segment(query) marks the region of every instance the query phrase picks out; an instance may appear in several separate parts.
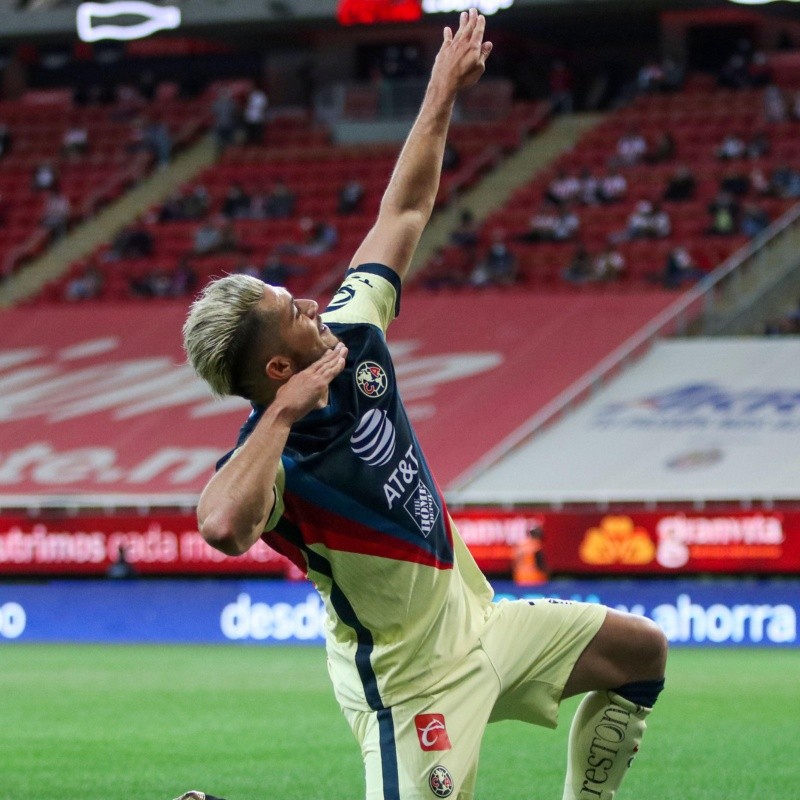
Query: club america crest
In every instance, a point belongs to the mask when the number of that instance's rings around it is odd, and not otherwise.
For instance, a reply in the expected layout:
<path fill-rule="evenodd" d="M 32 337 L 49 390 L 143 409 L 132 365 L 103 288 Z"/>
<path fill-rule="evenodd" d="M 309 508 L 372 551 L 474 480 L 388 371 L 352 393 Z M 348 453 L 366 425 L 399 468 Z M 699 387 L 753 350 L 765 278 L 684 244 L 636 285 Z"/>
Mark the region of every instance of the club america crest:
<path fill-rule="evenodd" d="M 361 392 L 368 397 L 374 399 L 383 395 L 386 391 L 388 387 L 388 378 L 384 369 L 378 363 L 371 361 L 364 361 L 359 364 L 355 371 L 355 379 L 358 387 Z"/>
<path fill-rule="evenodd" d="M 429 786 L 434 795 L 441 798 L 449 797 L 453 793 L 454 787 L 454 782 L 450 774 L 446 768 L 438 764 L 431 772 L 429 776 Z"/>

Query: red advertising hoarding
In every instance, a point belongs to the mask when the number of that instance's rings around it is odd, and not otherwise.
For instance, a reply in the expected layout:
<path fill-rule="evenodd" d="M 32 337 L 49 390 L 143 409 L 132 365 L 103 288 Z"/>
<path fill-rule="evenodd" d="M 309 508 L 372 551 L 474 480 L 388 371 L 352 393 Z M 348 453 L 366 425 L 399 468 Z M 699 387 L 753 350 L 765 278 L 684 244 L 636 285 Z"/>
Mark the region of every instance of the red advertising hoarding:
<path fill-rule="evenodd" d="M 186 314 L 185 303 L 160 303 L 151 305 L 93 306 L 13 310 L 0 313 L 0 507 L 50 506 L 183 507 L 195 502 L 219 457 L 232 447 L 249 409 L 238 397 L 216 402 L 185 361 L 181 346 L 181 326 Z M 647 322 L 671 300 L 662 291 L 644 295 L 636 301 L 568 295 L 546 298 L 488 292 L 462 296 L 414 296 L 404 297 L 402 313 L 388 336 L 400 392 L 439 484 L 445 489 L 539 410 Z M 523 335 L 531 320 L 536 320 L 536 336 Z M 612 317 L 615 326 L 599 324 Z"/>
<path fill-rule="evenodd" d="M 710 513 L 661 510 L 628 513 L 463 511 L 453 515 L 459 530 L 482 569 L 493 574 L 510 573 L 515 552 L 531 528 L 540 524 L 544 531 L 543 549 L 547 565 L 553 574 L 592 575 L 649 575 L 719 573 L 787 574 L 800 572 L 800 508 L 777 511 L 732 509 Z M 115 560 L 121 546 L 138 574 L 248 574 L 293 576 L 293 567 L 261 542 L 242 557 L 227 557 L 204 544 L 192 514 L 159 514 L 146 516 L 0 517 L 0 575 L 102 575 Z"/>

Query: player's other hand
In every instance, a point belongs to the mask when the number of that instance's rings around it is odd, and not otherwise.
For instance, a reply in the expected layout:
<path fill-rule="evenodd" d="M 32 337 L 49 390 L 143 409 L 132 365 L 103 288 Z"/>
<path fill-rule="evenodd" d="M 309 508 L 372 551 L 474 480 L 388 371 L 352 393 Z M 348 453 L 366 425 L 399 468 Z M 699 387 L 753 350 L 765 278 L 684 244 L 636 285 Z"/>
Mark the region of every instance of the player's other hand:
<path fill-rule="evenodd" d="M 455 34 L 448 26 L 444 30 L 443 35 L 444 39 L 433 68 L 433 78 L 441 77 L 451 87 L 456 90 L 464 89 L 476 83 L 484 72 L 486 62 L 492 49 L 492 43 L 483 40 L 485 29 L 485 17 L 472 8 L 468 11 L 461 12 L 459 26 Z"/>
<path fill-rule="evenodd" d="M 306 368 L 294 374 L 277 392 L 273 405 L 285 415 L 290 424 L 300 419 L 314 409 L 324 407 L 327 402 L 329 384 L 344 368 L 348 348 L 340 341 L 334 348 L 329 350 L 315 362 Z"/>

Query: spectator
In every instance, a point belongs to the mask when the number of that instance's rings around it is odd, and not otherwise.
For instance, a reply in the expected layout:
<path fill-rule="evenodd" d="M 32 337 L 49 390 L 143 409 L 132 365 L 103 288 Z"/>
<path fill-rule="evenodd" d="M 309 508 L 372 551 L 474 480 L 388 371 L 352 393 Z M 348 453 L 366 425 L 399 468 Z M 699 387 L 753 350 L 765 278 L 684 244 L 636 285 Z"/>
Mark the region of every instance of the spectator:
<path fill-rule="evenodd" d="M 222 215 L 218 215 L 206 221 L 198 227 L 195 233 L 193 247 L 194 254 L 202 256 L 217 253 L 234 251 L 238 249 L 239 243 L 231 221 Z"/>
<path fill-rule="evenodd" d="M 237 219 L 246 218 L 251 215 L 251 199 L 239 182 L 235 182 L 229 188 L 223 201 L 221 211 L 223 215 L 229 219 Z"/>
<path fill-rule="evenodd" d="M 753 238 L 768 228 L 770 223 L 769 216 L 766 211 L 755 203 L 748 203 L 743 208 L 740 219 L 740 232 L 749 238 Z"/>
<path fill-rule="evenodd" d="M 37 191 L 44 191 L 57 190 L 59 186 L 59 176 L 56 166 L 50 161 L 46 161 L 38 164 L 34 170 L 32 177 L 32 188 Z"/>
<path fill-rule="evenodd" d="M 151 233 L 140 223 L 134 223 L 121 229 L 114 238 L 108 256 L 108 260 L 118 260 L 148 257 L 154 253 L 154 239 Z"/>
<path fill-rule="evenodd" d="M 575 212 L 567 208 L 562 207 L 559 211 L 553 228 L 552 237 L 553 241 L 560 242 L 566 242 L 574 239 L 578 233 L 580 228 L 580 220 Z"/>
<path fill-rule="evenodd" d="M 771 84 L 764 90 L 763 103 L 763 107 L 764 119 L 769 123 L 778 123 L 786 121 L 788 114 L 787 104 L 784 96 L 780 88 L 776 84 Z"/>
<path fill-rule="evenodd" d="M 279 253 L 272 253 L 266 260 L 260 276 L 263 281 L 272 285 L 281 286 L 286 286 L 290 278 L 294 275 L 305 272 L 305 268 L 298 265 L 291 264 L 283 259 Z"/>
<path fill-rule="evenodd" d="M 65 131 L 62 140 L 62 155 L 67 158 L 72 159 L 85 155 L 88 151 L 89 142 L 88 135 L 88 131 L 85 126 L 73 125 Z"/>
<path fill-rule="evenodd" d="M 551 106 L 554 113 L 572 113 L 574 105 L 573 86 L 574 82 L 572 72 L 562 60 L 555 60 L 552 64 L 548 77 Z"/>
<path fill-rule="evenodd" d="M 619 170 L 615 170 L 600 179 L 598 196 L 601 202 L 606 203 L 611 203 L 619 201 L 623 199 L 627 196 L 628 186 L 627 180 Z"/>
<path fill-rule="evenodd" d="M 750 174 L 749 179 L 750 185 L 757 196 L 769 196 L 774 191 L 770 180 L 762 168 L 758 167 L 754 167 Z"/>
<path fill-rule="evenodd" d="M 758 51 L 753 54 L 748 67 L 748 77 L 750 86 L 758 88 L 764 87 L 768 87 L 772 80 L 772 68 L 770 67 L 768 59 L 765 53 Z"/>
<path fill-rule="evenodd" d="M 734 160 L 742 158 L 746 155 L 747 150 L 745 142 L 739 135 L 730 133 L 726 135 L 715 150 L 716 157 L 720 160 Z"/>
<path fill-rule="evenodd" d="M 194 294 L 197 284 L 197 274 L 187 258 L 183 256 L 180 260 L 176 268 L 171 275 L 170 286 L 170 294 L 174 297 L 181 297 Z"/>
<path fill-rule="evenodd" d="M 640 70 L 637 77 L 637 87 L 644 92 L 670 92 L 680 90 L 684 80 L 684 73 L 677 63 L 668 58 L 661 63 L 654 62 L 643 66 Z"/>
<path fill-rule="evenodd" d="M 658 164 L 670 161 L 674 157 L 676 148 L 674 138 L 670 132 L 664 131 L 657 138 L 652 148 L 646 153 L 645 160 L 651 164 Z"/>
<path fill-rule="evenodd" d="M 172 193 L 157 214 L 157 220 L 161 222 L 195 220 L 202 218 L 208 211 L 210 204 L 210 200 L 206 187 L 198 184 L 187 193 L 180 192 Z"/>
<path fill-rule="evenodd" d="M 166 167 L 169 163 L 171 159 L 172 149 L 172 139 L 168 126 L 162 121 L 152 121 L 146 126 L 144 138 L 145 149 L 151 153 L 157 165 L 162 168 Z"/>
<path fill-rule="evenodd" d="M 581 187 L 579 195 L 580 201 L 585 205 L 597 205 L 600 201 L 600 182 L 587 167 L 580 172 L 579 180 Z"/>
<path fill-rule="evenodd" d="M 350 180 L 340 189 L 338 200 L 338 213 L 342 215 L 347 215 L 356 213 L 360 211 L 365 194 L 363 185 L 358 180 Z"/>
<path fill-rule="evenodd" d="M 78 301 L 97 298 L 102 292 L 104 281 L 102 272 L 93 264 L 88 264 L 80 275 L 78 275 L 68 282 L 64 291 L 64 299 L 68 301 Z"/>
<path fill-rule="evenodd" d="M 229 88 L 225 87 L 219 90 L 212 106 L 213 124 L 213 130 L 216 141 L 218 154 L 222 152 L 233 143 L 238 125 L 238 109 L 232 93 Z"/>
<path fill-rule="evenodd" d="M 147 127 L 145 119 L 141 116 L 137 116 L 131 121 L 126 149 L 129 153 L 134 154 L 148 151 L 147 136 Z"/>
<path fill-rule="evenodd" d="M 291 217 L 294 212 L 296 201 L 295 195 L 283 181 L 277 180 L 270 193 L 260 199 L 258 203 L 257 216 L 262 216 L 269 219 L 282 219 Z"/>
<path fill-rule="evenodd" d="M 545 198 L 558 205 L 563 205 L 577 200 L 580 195 L 582 188 L 580 180 L 575 175 L 570 175 L 563 169 L 558 172 L 556 177 L 550 184 L 545 194 Z"/>
<path fill-rule="evenodd" d="M 139 115 L 146 104 L 146 101 L 135 87 L 128 85 L 122 85 L 117 88 L 116 95 L 116 104 L 110 115 L 111 120 L 119 122 L 131 122 Z"/>
<path fill-rule="evenodd" d="M 592 279 L 593 275 L 593 267 L 592 260 L 584 245 L 580 244 L 576 248 L 569 264 L 562 274 L 563 279 L 572 283 L 583 283 Z"/>
<path fill-rule="evenodd" d="M 65 235 L 68 229 L 71 211 L 70 202 L 66 195 L 55 188 L 51 188 L 45 197 L 40 224 L 51 234 L 54 239 L 59 239 Z"/>
<path fill-rule="evenodd" d="M 632 239 L 639 238 L 667 238 L 671 231 L 671 222 L 668 214 L 661 208 L 660 204 L 647 201 L 640 201 L 636 206 L 634 211 L 628 218 L 627 237 Z"/>
<path fill-rule="evenodd" d="M 800 91 L 796 91 L 794 95 L 792 102 L 791 109 L 791 116 L 794 121 L 800 121 Z"/>
<path fill-rule="evenodd" d="M 592 266 L 592 276 L 595 281 L 608 282 L 617 280 L 623 275 L 626 265 L 625 259 L 621 253 L 609 244 L 594 260 Z"/>
<path fill-rule="evenodd" d="M 233 270 L 234 273 L 241 274 L 263 279 L 261 271 L 248 259 L 244 259 L 238 263 Z"/>
<path fill-rule="evenodd" d="M 771 177 L 772 194 L 782 199 L 795 199 L 800 198 L 800 171 L 793 169 L 785 163 L 781 163 L 774 171 Z"/>
<path fill-rule="evenodd" d="M 663 200 L 679 202 L 689 200 L 694 198 L 696 190 L 696 179 L 690 168 L 685 165 L 681 165 L 675 172 L 670 179 L 662 197 Z"/>
<path fill-rule="evenodd" d="M 706 274 L 700 269 L 686 247 L 679 246 L 669 251 L 663 275 L 663 284 L 665 288 L 672 289 L 680 288 L 685 282 L 698 280 Z"/>
<path fill-rule="evenodd" d="M 732 55 L 723 66 L 718 76 L 718 83 L 721 88 L 740 89 L 750 86 L 750 76 L 748 70 L 748 63 L 746 58 L 740 51 Z"/>
<path fill-rule="evenodd" d="M 0 159 L 9 154 L 11 151 L 13 144 L 13 139 L 9 126 L 0 122 Z"/>
<path fill-rule="evenodd" d="M 258 145 L 263 143 L 267 117 L 268 97 L 262 89 L 255 87 L 250 92 L 246 100 L 243 119 L 247 144 Z"/>
<path fill-rule="evenodd" d="M 728 236 L 736 234 L 737 226 L 739 210 L 738 204 L 734 197 L 729 193 L 721 191 L 709 205 L 708 210 L 711 215 L 711 223 L 708 233 L 714 235 Z"/>
<path fill-rule="evenodd" d="M 647 152 L 647 143 L 645 138 L 635 127 L 631 127 L 618 141 L 616 151 L 616 162 L 618 165 L 631 166 L 640 162 L 645 156 Z"/>
<path fill-rule="evenodd" d="M 484 257 L 473 271 L 470 277 L 470 284 L 477 287 L 484 287 L 494 285 L 512 285 L 517 279 L 517 265 L 516 258 L 507 245 L 505 239 L 505 232 L 501 230 L 495 230 L 492 236 L 492 241 Z"/>
<path fill-rule="evenodd" d="M 308 216 L 300 220 L 300 229 L 305 237 L 305 242 L 298 247 L 292 249 L 299 254 L 309 256 L 320 255 L 330 251 L 338 244 L 338 232 L 336 227 L 331 223 L 321 220 L 316 222 Z"/>
<path fill-rule="evenodd" d="M 740 171 L 734 171 L 725 173 L 720 180 L 720 190 L 731 194 L 735 196 L 741 196 L 748 193 L 750 188 L 750 176 L 746 172 Z"/>
<path fill-rule="evenodd" d="M 463 209 L 460 214 L 458 226 L 451 233 L 449 239 L 450 243 L 464 250 L 473 255 L 478 243 L 479 237 L 479 231 L 472 212 L 468 209 Z"/>
<path fill-rule="evenodd" d="M 530 218 L 529 222 L 528 229 L 518 237 L 518 241 L 529 242 L 538 242 L 553 241 L 555 228 L 558 223 L 559 216 L 558 209 L 553 201 L 546 199 L 543 203 L 539 211 Z"/>
<path fill-rule="evenodd" d="M 771 148 L 771 143 L 768 134 L 764 131 L 759 131 L 753 136 L 747 144 L 746 151 L 747 156 L 752 159 L 760 158 L 770 154 Z"/>

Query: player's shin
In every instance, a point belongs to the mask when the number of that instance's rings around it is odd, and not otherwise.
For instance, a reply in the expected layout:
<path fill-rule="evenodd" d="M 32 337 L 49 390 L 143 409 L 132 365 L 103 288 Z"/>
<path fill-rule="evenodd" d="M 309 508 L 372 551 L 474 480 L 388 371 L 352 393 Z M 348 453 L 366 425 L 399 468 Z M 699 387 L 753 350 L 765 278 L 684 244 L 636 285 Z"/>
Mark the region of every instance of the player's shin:
<path fill-rule="evenodd" d="M 595 691 L 586 695 L 577 710 L 570 729 L 567 774 L 562 800 L 613 800 L 638 749 L 646 727 L 646 719 L 658 693 L 663 686 L 663 681 L 652 681 L 644 695 L 650 695 L 648 706 L 644 706 L 613 691 Z M 643 688 L 643 684 L 631 684 L 618 690 L 635 696 L 641 701 L 644 697 L 625 691 L 628 687 Z"/>

